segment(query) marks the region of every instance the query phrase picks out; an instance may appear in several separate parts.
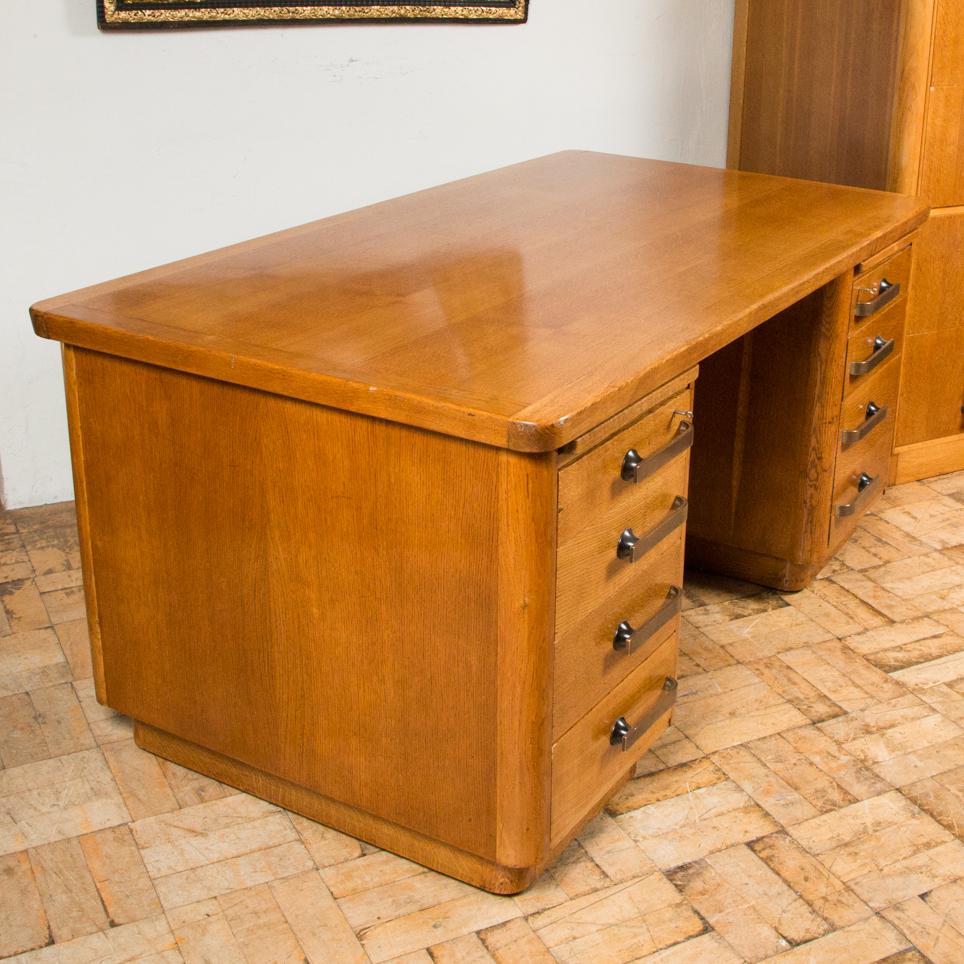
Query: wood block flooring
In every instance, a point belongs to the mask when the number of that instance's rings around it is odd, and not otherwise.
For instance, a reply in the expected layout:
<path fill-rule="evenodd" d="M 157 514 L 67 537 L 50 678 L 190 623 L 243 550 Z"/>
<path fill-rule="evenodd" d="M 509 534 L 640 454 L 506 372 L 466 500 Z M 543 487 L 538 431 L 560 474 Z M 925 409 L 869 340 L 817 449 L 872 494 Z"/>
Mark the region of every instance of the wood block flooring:
<path fill-rule="evenodd" d="M 63 504 L 0 514 L 0 956 L 33 962 L 407 962 L 713 962 L 964 962 L 964 473 L 893 488 L 810 589 L 791 596 L 699 573 L 690 573 L 686 598 L 679 701 L 673 727 L 640 764 L 637 775 L 531 890 L 510 899 L 486 894 L 142 752 L 132 744 L 129 721 L 96 704 L 92 686 L 73 505 Z"/>

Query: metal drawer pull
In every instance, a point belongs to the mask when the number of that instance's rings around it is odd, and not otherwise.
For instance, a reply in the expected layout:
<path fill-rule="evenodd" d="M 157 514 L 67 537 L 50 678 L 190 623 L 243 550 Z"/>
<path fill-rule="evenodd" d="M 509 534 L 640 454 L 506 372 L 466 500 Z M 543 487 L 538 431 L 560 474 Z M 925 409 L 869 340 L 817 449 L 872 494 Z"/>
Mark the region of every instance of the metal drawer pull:
<path fill-rule="evenodd" d="M 891 283 L 882 278 L 876 290 L 877 296 L 867 301 L 858 301 L 855 307 L 855 315 L 860 318 L 865 318 L 877 312 L 896 299 L 900 295 L 901 286 L 899 282 Z M 859 288 L 859 292 L 875 293 L 875 288 Z"/>
<path fill-rule="evenodd" d="M 858 493 L 852 502 L 836 505 L 836 513 L 839 518 L 853 515 L 859 508 L 879 490 L 882 476 L 872 477 L 865 473 L 861 473 L 858 479 L 857 487 Z"/>
<path fill-rule="evenodd" d="M 669 512 L 663 520 L 642 537 L 636 535 L 631 528 L 624 529 L 616 545 L 616 557 L 634 563 L 674 530 L 685 522 L 688 514 L 688 501 L 681 496 L 675 497 Z"/>
<path fill-rule="evenodd" d="M 627 621 L 620 622 L 614 635 L 613 648 L 628 655 L 637 650 L 640 644 L 646 642 L 661 628 L 681 610 L 681 588 L 676 586 L 670 586 L 665 601 L 658 609 L 651 618 L 638 628 L 634 629 Z"/>
<path fill-rule="evenodd" d="M 660 450 L 645 458 L 641 457 L 635 448 L 628 450 L 624 457 L 621 470 L 621 477 L 624 481 L 638 483 L 646 478 L 693 445 L 693 425 L 687 421 L 682 421 L 679 425 L 676 433 L 672 440 Z"/>
<path fill-rule="evenodd" d="M 615 746 L 620 746 L 624 752 L 630 749 L 641 736 L 648 731 L 657 720 L 673 707 L 676 699 L 678 684 L 676 679 L 672 677 L 666 677 L 656 701 L 644 717 L 634 725 L 630 725 L 624 716 L 620 716 L 613 725 L 610 736 L 610 745 Z"/>
<path fill-rule="evenodd" d="M 866 374 L 875 368 L 892 353 L 895 343 L 894 339 L 885 340 L 882 336 L 876 336 L 874 340 L 871 355 L 865 360 L 852 363 L 850 367 L 850 374 L 854 377 Z"/>
<path fill-rule="evenodd" d="M 878 406 L 871 400 L 866 407 L 865 421 L 857 429 L 843 430 L 842 435 L 842 448 L 845 449 L 859 441 L 885 420 L 888 414 L 888 406 Z"/>

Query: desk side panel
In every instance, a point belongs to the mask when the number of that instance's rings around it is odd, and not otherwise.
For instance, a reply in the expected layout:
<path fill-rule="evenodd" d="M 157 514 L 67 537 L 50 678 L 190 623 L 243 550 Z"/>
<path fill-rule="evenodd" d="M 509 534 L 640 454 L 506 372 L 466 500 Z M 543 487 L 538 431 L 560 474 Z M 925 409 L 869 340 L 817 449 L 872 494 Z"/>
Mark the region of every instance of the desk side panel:
<path fill-rule="evenodd" d="M 537 857 L 546 841 L 540 794 L 548 765 L 547 686 L 551 587 L 539 585 L 551 569 L 552 535 L 537 532 L 541 517 L 507 493 L 528 484 L 528 499 L 552 519 L 551 474 L 534 457 L 512 456 L 494 448 L 84 350 L 68 349 L 75 395 L 72 416 L 85 486 L 79 493 L 88 527 L 87 577 L 96 581 L 106 703 L 152 728 L 485 860 Z M 508 733 L 501 707 L 520 710 L 526 730 Z M 513 808 L 513 833 L 501 826 L 499 808 Z M 507 664 L 527 656 L 524 673 Z M 518 574 L 507 581 L 503 561 Z"/>

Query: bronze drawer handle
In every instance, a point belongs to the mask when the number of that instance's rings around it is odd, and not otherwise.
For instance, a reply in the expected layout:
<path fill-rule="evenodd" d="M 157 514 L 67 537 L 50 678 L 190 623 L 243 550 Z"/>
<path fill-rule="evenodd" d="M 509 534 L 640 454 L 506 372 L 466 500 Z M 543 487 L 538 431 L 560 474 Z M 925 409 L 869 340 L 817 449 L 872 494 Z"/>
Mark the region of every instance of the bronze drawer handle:
<path fill-rule="evenodd" d="M 861 473 L 858 478 L 857 488 L 858 493 L 852 502 L 836 505 L 836 513 L 838 518 L 852 516 L 868 500 L 879 490 L 881 484 L 882 476 L 872 477 L 865 473 Z"/>
<path fill-rule="evenodd" d="M 656 526 L 643 536 L 637 536 L 630 527 L 622 531 L 616 547 L 616 557 L 632 563 L 636 562 L 673 531 L 685 522 L 688 514 L 688 502 L 683 496 L 676 496 L 668 514 Z"/>
<path fill-rule="evenodd" d="M 901 289 L 900 283 L 891 283 L 882 277 L 876 290 L 877 296 L 865 302 L 857 301 L 855 308 L 855 315 L 859 318 L 869 317 L 889 304 L 899 296 Z M 875 288 L 861 288 L 857 290 L 873 293 Z"/>
<path fill-rule="evenodd" d="M 877 336 L 874 340 L 871 355 L 862 361 L 852 363 L 850 367 L 850 374 L 854 377 L 865 375 L 874 369 L 894 351 L 895 339 L 885 339 L 881 336 Z"/>
<path fill-rule="evenodd" d="M 886 419 L 888 412 L 888 406 L 878 406 L 872 401 L 867 404 L 865 419 L 858 428 L 842 431 L 842 449 L 846 449 L 862 439 Z"/>
<path fill-rule="evenodd" d="M 678 455 L 690 448 L 693 443 L 693 425 L 687 421 L 682 421 L 678 427 L 676 434 L 670 442 L 660 450 L 645 458 L 641 457 L 635 448 L 629 449 L 624 457 L 621 470 L 621 477 L 624 481 L 638 483 L 651 475 Z"/>
<path fill-rule="evenodd" d="M 613 644 L 614 649 L 629 655 L 638 649 L 640 644 L 646 642 L 661 628 L 681 610 L 682 594 L 679 586 L 670 586 L 665 601 L 650 618 L 638 628 L 634 628 L 626 621 L 620 621 L 614 635 Z"/>
<path fill-rule="evenodd" d="M 673 707 L 676 699 L 678 684 L 676 679 L 672 677 L 666 677 L 656 701 L 644 717 L 634 725 L 630 725 L 624 716 L 620 716 L 614 723 L 610 735 L 610 745 L 615 746 L 621 746 L 623 752 L 629 750 L 642 735 L 651 728 L 660 717 Z"/>

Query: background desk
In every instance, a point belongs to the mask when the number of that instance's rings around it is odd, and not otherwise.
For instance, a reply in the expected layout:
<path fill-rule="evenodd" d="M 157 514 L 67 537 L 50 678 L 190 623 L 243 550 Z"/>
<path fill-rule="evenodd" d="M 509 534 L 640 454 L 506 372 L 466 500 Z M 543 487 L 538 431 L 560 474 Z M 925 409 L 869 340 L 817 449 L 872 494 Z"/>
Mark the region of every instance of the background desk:
<path fill-rule="evenodd" d="M 893 423 L 870 419 L 853 364 L 882 373 L 900 343 L 901 299 L 882 295 L 879 274 L 909 266 L 909 234 L 927 214 L 914 199 L 805 182 L 588 153 L 564 153 L 462 181 L 43 302 L 31 311 L 38 334 L 62 340 L 97 698 L 136 719 L 135 738 L 148 749 L 478 885 L 504 893 L 524 887 L 603 803 L 670 719 L 673 701 L 690 453 L 694 451 L 691 516 L 703 559 L 782 585 L 803 585 L 881 485 Z M 844 452 L 841 431 L 867 435 Z M 699 362 L 708 388 L 692 394 Z M 877 336 L 892 347 L 875 360 Z"/>

